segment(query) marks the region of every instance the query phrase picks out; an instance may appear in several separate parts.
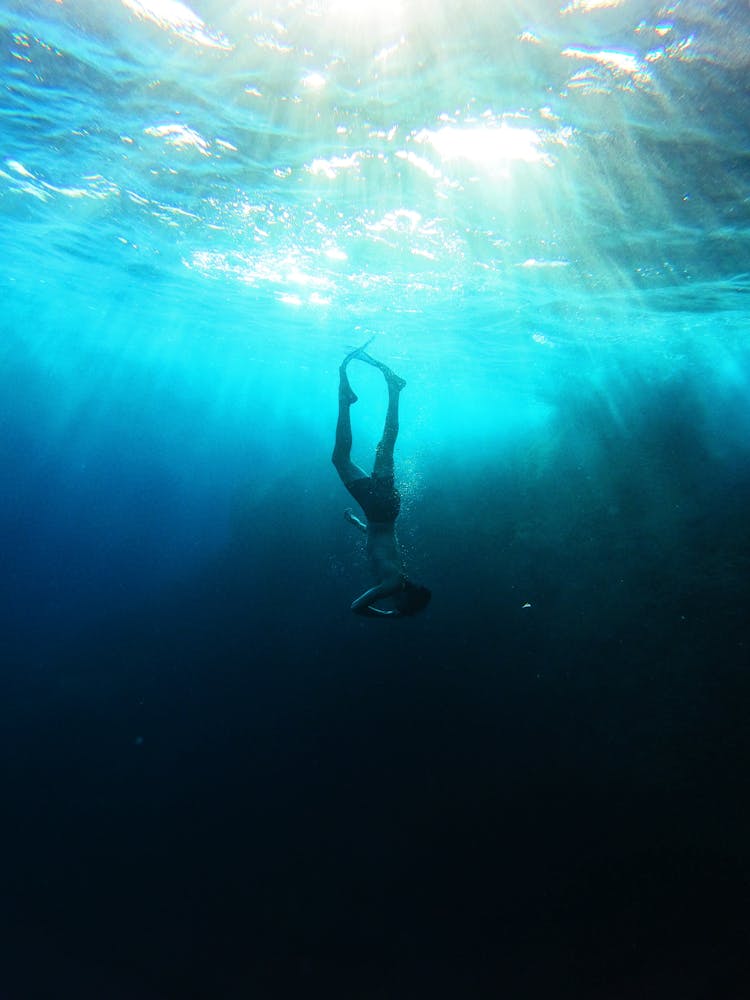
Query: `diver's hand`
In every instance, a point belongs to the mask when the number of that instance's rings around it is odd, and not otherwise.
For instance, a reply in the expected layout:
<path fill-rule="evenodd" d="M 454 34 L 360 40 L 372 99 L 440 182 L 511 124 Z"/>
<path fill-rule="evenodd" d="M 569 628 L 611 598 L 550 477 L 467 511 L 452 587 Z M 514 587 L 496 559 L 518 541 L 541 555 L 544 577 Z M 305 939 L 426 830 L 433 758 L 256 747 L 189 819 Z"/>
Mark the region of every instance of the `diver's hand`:
<path fill-rule="evenodd" d="M 367 525 L 354 514 L 353 513 L 350 507 L 344 511 L 344 517 L 347 522 L 355 526 L 361 531 L 365 533 L 367 532 Z"/>
<path fill-rule="evenodd" d="M 397 617 L 401 616 L 401 612 L 396 609 L 381 609 L 371 605 L 358 608 L 351 607 L 354 613 L 364 617 L 378 618 L 387 617 Z"/>

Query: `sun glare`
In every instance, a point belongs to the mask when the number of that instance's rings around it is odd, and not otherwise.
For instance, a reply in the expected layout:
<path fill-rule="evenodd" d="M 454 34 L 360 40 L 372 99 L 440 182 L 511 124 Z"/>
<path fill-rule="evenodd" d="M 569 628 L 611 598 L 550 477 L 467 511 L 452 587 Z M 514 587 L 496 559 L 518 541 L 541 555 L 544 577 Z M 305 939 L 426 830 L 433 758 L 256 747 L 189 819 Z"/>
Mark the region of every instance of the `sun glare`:
<path fill-rule="evenodd" d="M 122 0 L 123 4 L 139 18 L 153 22 L 161 28 L 169 30 L 180 36 L 198 44 L 213 48 L 230 49 L 231 45 L 223 36 L 211 32 L 197 14 L 179 0 Z"/>
<path fill-rule="evenodd" d="M 539 162 L 551 166 L 551 158 L 540 148 L 541 138 L 537 132 L 528 128 L 519 128 L 502 123 L 499 127 L 477 126 L 466 127 L 446 126 L 434 131 L 424 130 L 415 136 L 416 141 L 429 143 L 444 161 L 465 159 L 484 167 L 505 166 L 514 161 L 529 163 Z"/>
<path fill-rule="evenodd" d="M 406 4 L 404 0 L 329 0 L 327 6 L 330 13 L 341 17 L 362 19 L 399 20 L 404 16 Z"/>

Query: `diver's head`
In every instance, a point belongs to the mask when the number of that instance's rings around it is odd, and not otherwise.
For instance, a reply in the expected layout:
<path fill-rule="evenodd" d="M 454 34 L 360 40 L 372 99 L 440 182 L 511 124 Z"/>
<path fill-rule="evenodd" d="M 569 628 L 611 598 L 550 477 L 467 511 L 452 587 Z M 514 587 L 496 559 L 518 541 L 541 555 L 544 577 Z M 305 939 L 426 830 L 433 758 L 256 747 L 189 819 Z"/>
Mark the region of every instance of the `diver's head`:
<path fill-rule="evenodd" d="M 404 580 L 403 588 L 395 598 L 395 603 L 398 610 L 403 616 L 413 616 L 425 609 L 431 599 L 431 591 L 426 587 L 414 583 L 408 580 Z"/>

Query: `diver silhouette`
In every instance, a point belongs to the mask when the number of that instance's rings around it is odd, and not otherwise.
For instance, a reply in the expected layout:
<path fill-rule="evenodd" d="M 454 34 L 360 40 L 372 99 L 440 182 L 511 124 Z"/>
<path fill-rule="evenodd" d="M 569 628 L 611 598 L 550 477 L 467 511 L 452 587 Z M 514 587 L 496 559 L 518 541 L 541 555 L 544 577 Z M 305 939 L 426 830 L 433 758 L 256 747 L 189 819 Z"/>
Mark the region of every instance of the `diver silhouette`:
<path fill-rule="evenodd" d="M 423 610 L 430 601 L 432 591 L 409 580 L 405 572 L 404 562 L 395 529 L 395 523 L 400 511 L 401 497 L 395 485 L 394 468 L 394 449 L 399 429 L 398 414 L 400 393 L 407 383 L 389 368 L 365 352 L 370 340 L 346 355 L 339 369 L 338 417 L 332 461 L 345 487 L 358 503 L 365 516 L 364 522 L 348 509 L 343 513 L 346 520 L 367 535 L 367 553 L 375 584 L 352 603 L 351 610 L 357 614 L 373 617 L 412 616 Z M 347 365 L 355 358 L 378 368 L 384 376 L 388 389 L 388 405 L 382 438 L 377 447 L 372 475 L 368 475 L 351 460 L 352 436 L 350 407 L 358 400 L 349 383 Z M 385 600 L 386 608 L 375 606 Z"/>

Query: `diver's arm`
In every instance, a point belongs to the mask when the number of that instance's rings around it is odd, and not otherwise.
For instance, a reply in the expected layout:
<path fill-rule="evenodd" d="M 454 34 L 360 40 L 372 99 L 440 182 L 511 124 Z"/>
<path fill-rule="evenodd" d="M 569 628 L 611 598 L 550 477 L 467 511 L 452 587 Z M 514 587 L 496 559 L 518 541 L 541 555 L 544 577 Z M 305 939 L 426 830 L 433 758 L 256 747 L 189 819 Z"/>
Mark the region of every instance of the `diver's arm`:
<path fill-rule="evenodd" d="M 364 617 L 400 617 L 401 613 L 398 609 L 381 609 L 374 606 L 368 606 L 356 613 Z"/>
<path fill-rule="evenodd" d="M 364 533 L 367 533 L 367 527 L 365 523 L 353 514 L 351 509 L 344 510 L 344 519 Z"/>
<path fill-rule="evenodd" d="M 369 589 L 354 601 L 351 606 L 351 611 L 362 616 L 379 617 L 384 616 L 393 617 L 401 614 L 397 609 L 385 610 L 374 607 L 373 602 L 392 595 L 401 590 L 402 586 L 401 578 L 394 581 L 387 581 Z"/>

